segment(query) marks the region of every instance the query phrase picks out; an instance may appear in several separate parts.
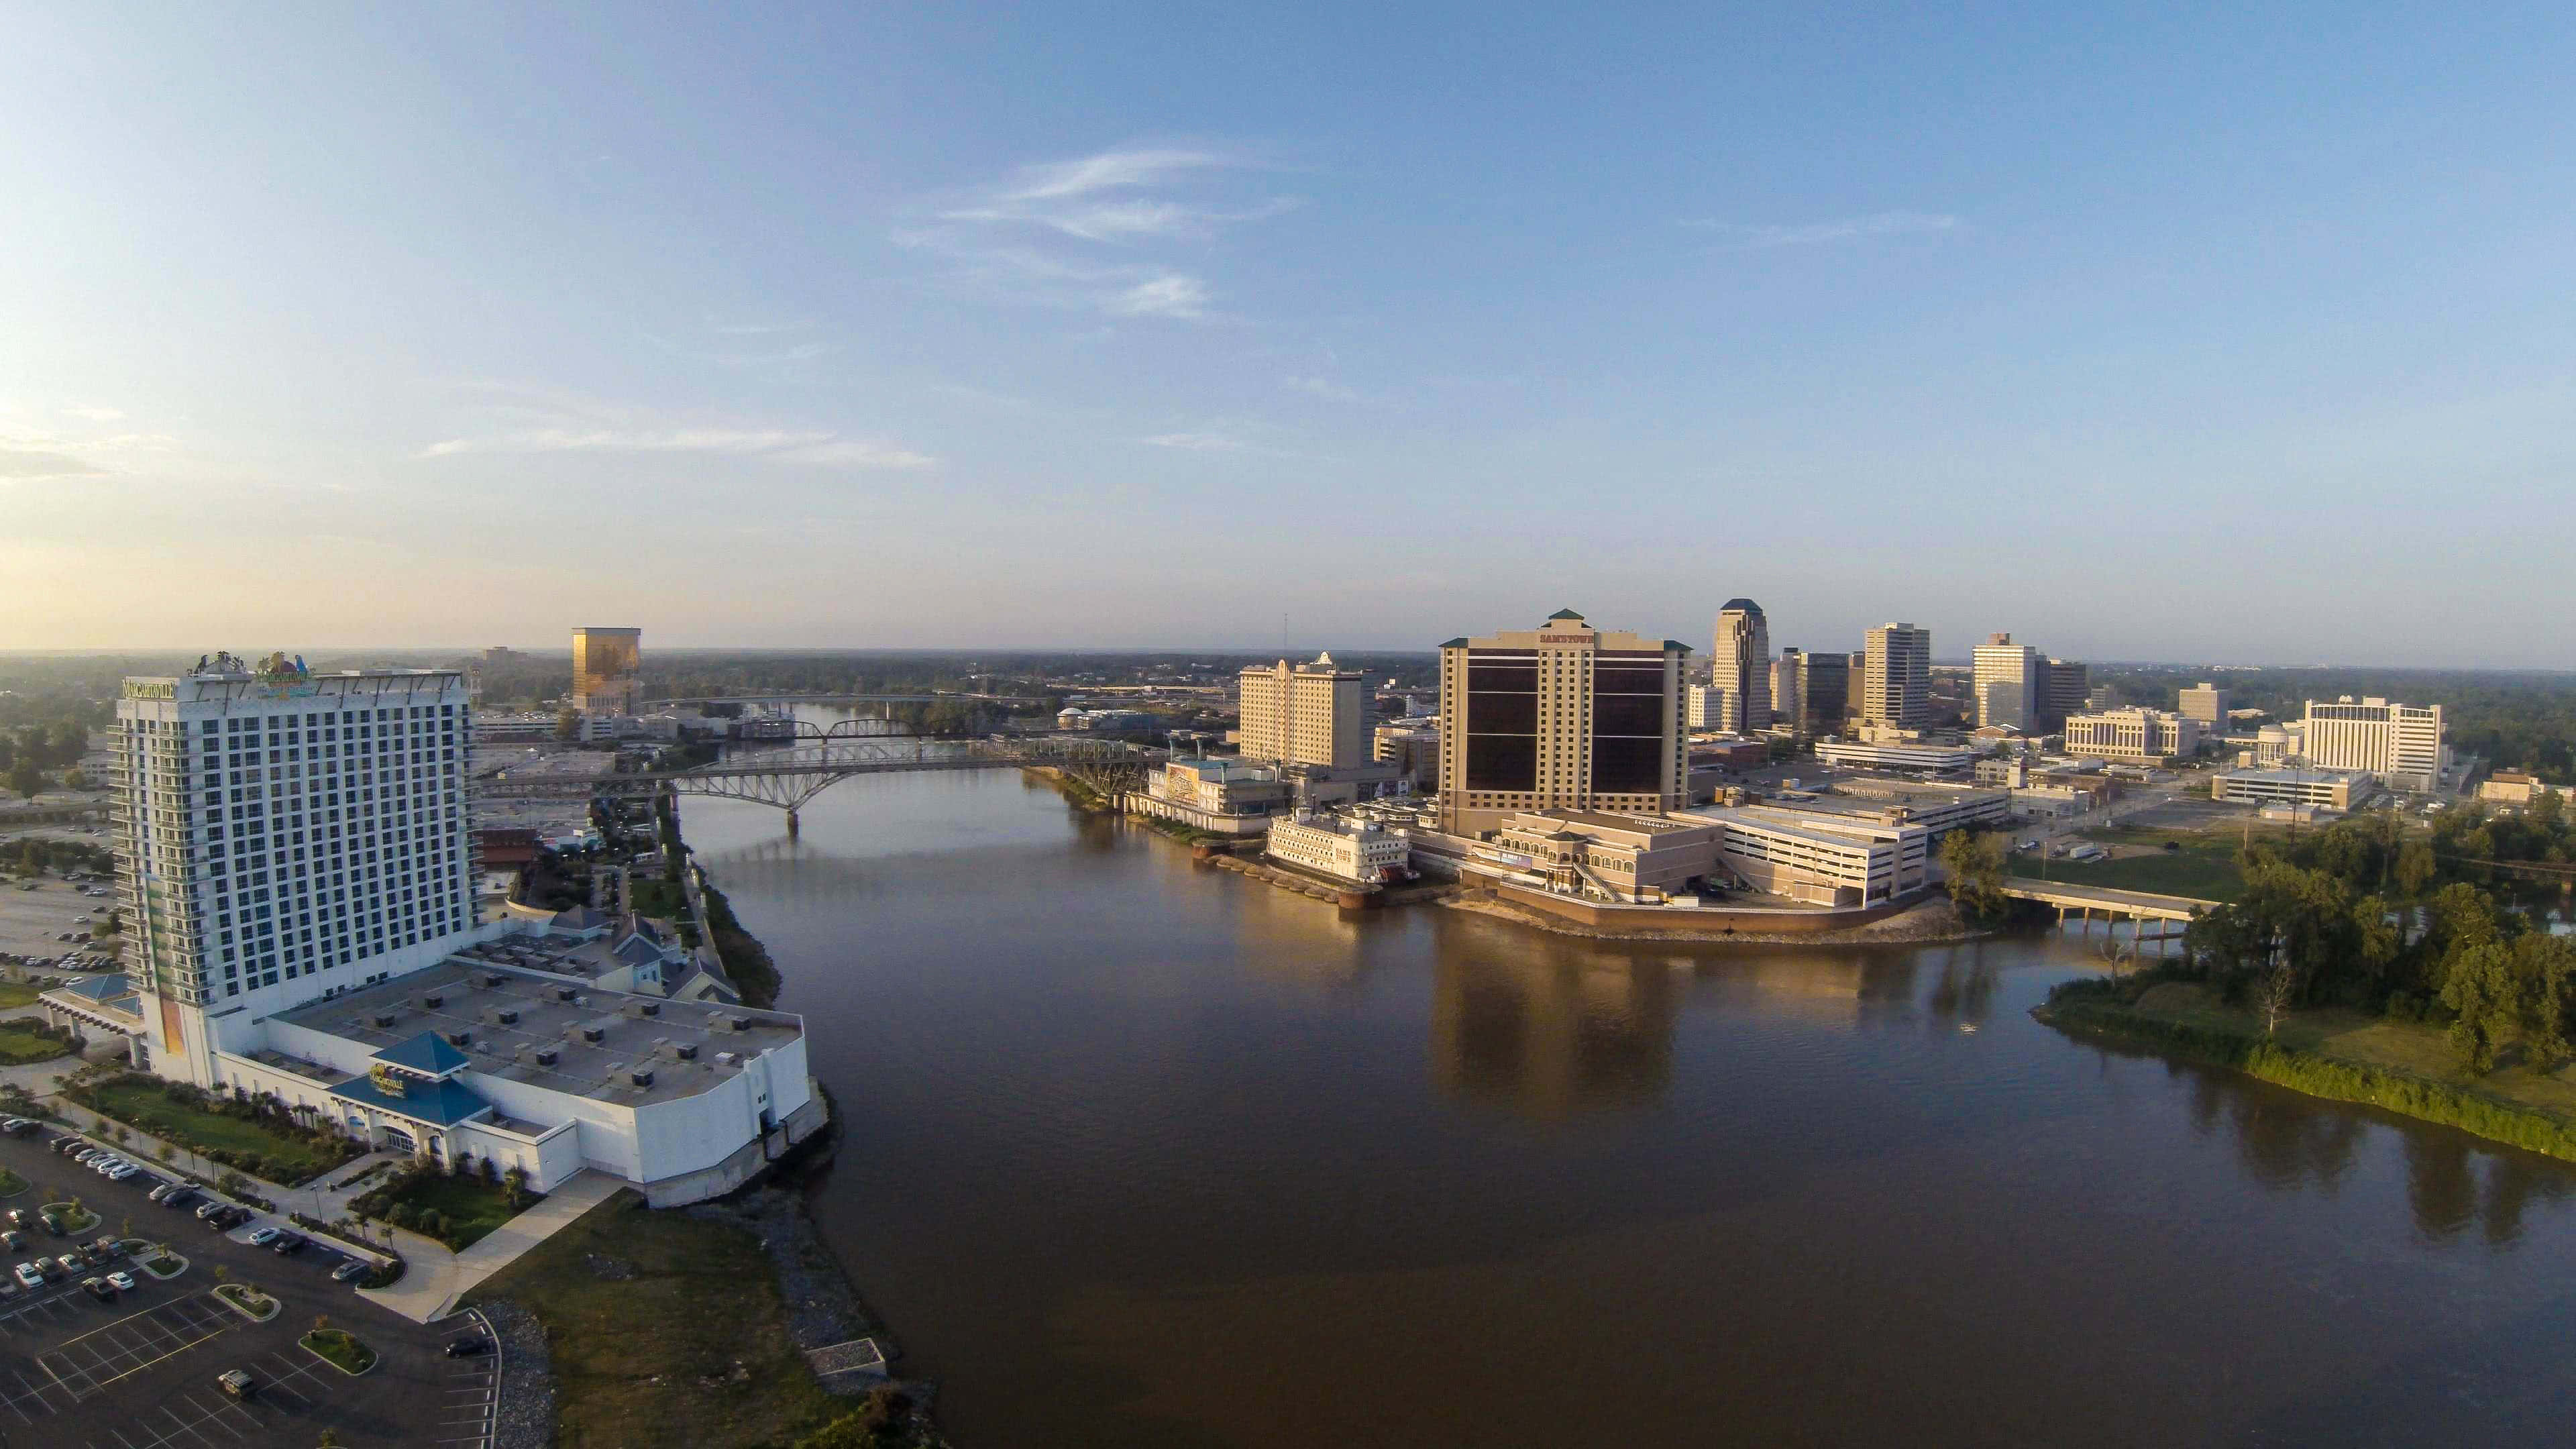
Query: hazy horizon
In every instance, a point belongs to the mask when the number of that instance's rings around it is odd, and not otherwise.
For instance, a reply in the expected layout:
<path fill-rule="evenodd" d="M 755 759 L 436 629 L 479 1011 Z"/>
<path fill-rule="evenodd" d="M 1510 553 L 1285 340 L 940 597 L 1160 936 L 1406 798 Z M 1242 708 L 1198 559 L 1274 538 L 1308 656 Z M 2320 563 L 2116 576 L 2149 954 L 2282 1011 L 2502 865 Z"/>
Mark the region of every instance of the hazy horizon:
<path fill-rule="evenodd" d="M 0 318 L 0 648 L 104 650 L 207 638 L 339 650 L 390 637 L 553 638 L 585 619 L 620 618 L 665 647 L 1136 650 L 1191 636 L 1393 650 L 1533 623 L 1558 607 L 1702 648 L 1724 599 L 1759 599 L 1774 647 L 1857 648 L 1867 626 L 1908 619 L 1953 657 L 1996 629 L 2067 659 L 2388 659 L 2388 667 L 2571 668 L 2576 648 L 2540 621 L 2576 610 L 2576 375 L 2570 10 L 2167 12 L 1723 14 L 1685 5 L 1573 13 L 1320 7 L 1165 16 L 1063 7 L 993 20 L 940 9 L 221 11 L 105 4 L 21 11 L 0 106 Z"/>

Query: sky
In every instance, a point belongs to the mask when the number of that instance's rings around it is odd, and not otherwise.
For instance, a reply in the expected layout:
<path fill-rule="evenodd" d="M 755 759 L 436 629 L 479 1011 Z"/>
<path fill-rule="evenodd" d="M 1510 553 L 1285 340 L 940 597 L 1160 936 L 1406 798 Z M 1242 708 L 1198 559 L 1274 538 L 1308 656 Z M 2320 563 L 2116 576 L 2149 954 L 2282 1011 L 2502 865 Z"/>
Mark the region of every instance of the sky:
<path fill-rule="evenodd" d="M 2154 6 L 1397 6 L 240 7 L 0 4 L 0 636 L 0 648 L 560 647 L 573 624 L 637 625 L 658 646 L 1427 648 L 1452 635 L 1531 627 L 1556 608 L 1702 647 L 1725 599 L 1761 601 L 1774 647 L 1854 648 L 1873 622 L 1927 624 L 1944 659 L 1999 629 L 2066 658 L 2576 667 L 2576 285 L 2576 7 Z"/>

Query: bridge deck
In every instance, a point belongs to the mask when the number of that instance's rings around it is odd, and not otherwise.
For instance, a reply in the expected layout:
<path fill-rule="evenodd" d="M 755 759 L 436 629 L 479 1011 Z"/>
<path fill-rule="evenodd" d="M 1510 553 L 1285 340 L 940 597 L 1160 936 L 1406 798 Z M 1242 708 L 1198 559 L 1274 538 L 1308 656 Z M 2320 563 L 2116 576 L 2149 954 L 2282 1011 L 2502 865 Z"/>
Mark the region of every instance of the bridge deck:
<path fill-rule="evenodd" d="M 2024 877 L 2006 877 L 2003 887 L 2008 895 L 2066 909 L 2095 909 L 2152 919 L 2187 921 L 2215 907 L 2221 902 L 2172 895 L 2043 881 Z"/>

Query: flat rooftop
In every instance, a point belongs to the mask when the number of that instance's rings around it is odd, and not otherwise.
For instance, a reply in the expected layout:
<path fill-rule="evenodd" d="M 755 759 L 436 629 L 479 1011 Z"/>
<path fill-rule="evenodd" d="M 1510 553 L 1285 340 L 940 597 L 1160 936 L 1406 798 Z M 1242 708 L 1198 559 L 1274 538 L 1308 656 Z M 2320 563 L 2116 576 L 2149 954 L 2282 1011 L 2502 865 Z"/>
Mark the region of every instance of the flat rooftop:
<path fill-rule="evenodd" d="M 275 1019 L 382 1050 L 428 1031 L 466 1036 L 458 1048 L 468 1059 L 470 1072 L 626 1106 L 650 1105 L 708 1091 L 740 1068 L 717 1060 L 718 1052 L 749 1056 L 793 1042 L 802 1035 L 799 1019 L 789 1014 L 604 991 L 573 980 L 451 958 L 441 965 L 279 1014 Z M 630 1073 L 649 1069 L 654 1075 L 650 1087 L 635 1086 Z M 680 1047 L 696 1047 L 695 1060 L 679 1060 Z M 551 1065 L 536 1061 L 539 1050 L 557 1054 Z M 498 1021 L 500 1012 L 516 1012 L 515 1022 Z"/>

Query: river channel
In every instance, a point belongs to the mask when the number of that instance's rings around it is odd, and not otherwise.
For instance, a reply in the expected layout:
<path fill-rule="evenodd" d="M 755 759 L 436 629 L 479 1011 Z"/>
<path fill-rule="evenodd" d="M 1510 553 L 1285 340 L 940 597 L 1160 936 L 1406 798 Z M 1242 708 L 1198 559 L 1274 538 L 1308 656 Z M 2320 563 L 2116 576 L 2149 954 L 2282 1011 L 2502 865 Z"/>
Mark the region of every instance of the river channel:
<path fill-rule="evenodd" d="M 808 805 L 794 841 L 774 809 L 688 799 L 686 835 L 778 962 L 849 1135 L 814 1204 L 824 1232 L 909 1352 L 903 1370 L 941 1384 L 940 1416 L 964 1449 L 1404 1446 L 2444 1444 L 2561 1442 L 2576 1374 L 2576 1174 L 2548 1161 L 2211 1071 L 2074 1043 L 2026 1017 L 2051 983 L 2094 966 L 2086 941 L 2049 934 L 1916 949 L 1668 948 L 1572 941 L 1437 907 L 1354 914 L 1191 863 L 1185 850 L 1136 827 L 1071 811 L 1049 787 L 1007 770 L 852 779 Z"/>

